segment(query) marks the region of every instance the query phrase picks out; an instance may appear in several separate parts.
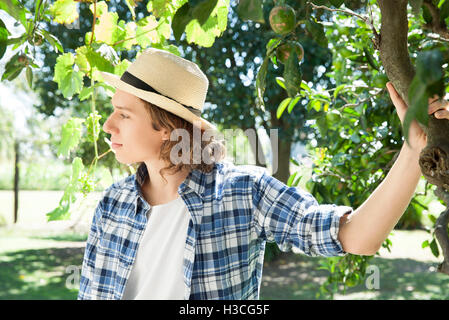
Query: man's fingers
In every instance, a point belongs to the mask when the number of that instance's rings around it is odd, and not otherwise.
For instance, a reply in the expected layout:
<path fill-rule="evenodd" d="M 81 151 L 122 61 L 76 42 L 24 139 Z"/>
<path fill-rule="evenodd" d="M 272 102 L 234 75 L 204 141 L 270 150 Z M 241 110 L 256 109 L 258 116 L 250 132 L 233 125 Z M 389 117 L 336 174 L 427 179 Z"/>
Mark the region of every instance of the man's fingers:
<path fill-rule="evenodd" d="M 438 110 L 442 109 L 446 109 L 449 108 L 449 101 L 437 99 L 438 100 L 436 100 L 429 104 L 428 113 L 428 114 L 432 114 Z M 430 99 L 429 100 L 430 102 Z"/>
<path fill-rule="evenodd" d="M 449 121 L 449 110 L 445 109 L 442 109 L 436 112 L 435 113 L 435 117 L 438 119 L 448 119 Z"/>
<path fill-rule="evenodd" d="M 389 93 L 391 99 L 393 103 L 396 108 L 397 113 L 401 121 L 402 122 L 405 116 L 405 114 L 407 110 L 407 105 L 399 94 L 396 90 L 391 82 L 387 82 L 386 86 Z"/>

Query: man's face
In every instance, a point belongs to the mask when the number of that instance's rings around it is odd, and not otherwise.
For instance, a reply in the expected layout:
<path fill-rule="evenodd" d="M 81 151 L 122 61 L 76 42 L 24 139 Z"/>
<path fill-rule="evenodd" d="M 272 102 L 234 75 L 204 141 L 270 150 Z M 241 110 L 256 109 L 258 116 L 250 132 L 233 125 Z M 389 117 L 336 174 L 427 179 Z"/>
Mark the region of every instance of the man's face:
<path fill-rule="evenodd" d="M 150 160 L 158 159 L 160 150 L 163 140 L 166 135 L 166 130 L 156 131 L 151 124 L 150 114 L 146 111 L 144 103 L 137 97 L 124 91 L 117 89 L 112 98 L 111 102 L 114 107 L 114 111 L 108 118 L 103 125 L 103 129 L 106 133 L 111 134 L 112 147 L 115 152 L 117 160 L 121 163 L 128 164 Z"/>

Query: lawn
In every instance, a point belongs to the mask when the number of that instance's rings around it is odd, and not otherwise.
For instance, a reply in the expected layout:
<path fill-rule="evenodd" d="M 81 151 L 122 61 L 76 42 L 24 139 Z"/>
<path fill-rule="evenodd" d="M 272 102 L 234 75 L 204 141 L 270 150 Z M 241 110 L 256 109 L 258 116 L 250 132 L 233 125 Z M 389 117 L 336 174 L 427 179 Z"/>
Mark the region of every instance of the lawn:
<path fill-rule="evenodd" d="M 61 192 L 33 192 L 22 192 L 21 201 L 25 203 L 19 213 L 20 218 L 17 226 L 0 227 L 0 299 L 76 299 L 77 289 L 73 285 L 82 262 L 87 230 L 98 194 L 77 205 L 77 210 L 69 221 L 46 222 L 44 213 L 58 203 Z M 334 299 L 449 299 L 449 277 L 434 271 L 439 260 L 432 255 L 429 248 L 421 249 L 421 243 L 430 237 L 425 231 L 395 231 L 390 238 L 393 242 L 392 253 L 382 249 L 379 256 L 372 259 L 371 264 L 377 266 L 380 272 L 380 288 L 376 290 L 368 290 L 364 284 L 348 290 L 346 295 L 337 294 Z M 283 255 L 279 260 L 264 264 L 260 299 L 314 299 L 320 285 L 327 277 L 326 271 L 318 269 L 320 259 L 293 253 Z M 8 201 L 6 192 L 0 192 L 0 202 Z M 26 212 L 34 212 L 33 216 Z"/>

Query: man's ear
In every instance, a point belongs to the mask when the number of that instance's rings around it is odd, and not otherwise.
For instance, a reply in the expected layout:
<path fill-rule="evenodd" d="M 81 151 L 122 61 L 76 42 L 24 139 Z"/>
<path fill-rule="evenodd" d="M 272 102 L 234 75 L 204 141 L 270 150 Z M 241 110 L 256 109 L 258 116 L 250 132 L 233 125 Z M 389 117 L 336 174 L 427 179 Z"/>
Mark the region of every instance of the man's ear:
<path fill-rule="evenodd" d="M 165 141 L 170 139 L 170 134 L 168 130 L 167 129 L 163 129 L 162 132 L 162 140 Z"/>

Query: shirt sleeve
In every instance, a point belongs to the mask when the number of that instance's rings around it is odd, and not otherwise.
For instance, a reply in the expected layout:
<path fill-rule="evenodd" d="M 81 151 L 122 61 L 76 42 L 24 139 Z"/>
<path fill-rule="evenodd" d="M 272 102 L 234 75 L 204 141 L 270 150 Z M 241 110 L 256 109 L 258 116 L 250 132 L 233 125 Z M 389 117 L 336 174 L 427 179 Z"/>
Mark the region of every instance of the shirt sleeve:
<path fill-rule="evenodd" d="M 96 257 L 96 250 L 101 233 L 101 219 L 103 210 L 102 203 L 102 199 L 98 204 L 95 210 L 91 226 L 86 245 L 83 261 L 81 274 L 80 281 L 80 287 L 78 295 L 78 300 L 90 300 L 94 299 L 92 292 L 92 284 L 93 280 Z"/>
<path fill-rule="evenodd" d="M 254 185 L 254 192 L 253 201 L 255 208 L 255 222 L 259 229 L 259 236 L 269 242 L 276 242 L 281 251 L 289 251 L 293 246 L 308 256 L 343 256 L 347 254 L 343 249 L 338 237 L 340 218 L 344 215 L 353 211 L 351 207 L 332 204 L 325 204 L 319 205 L 314 197 L 309 193 L 298 187 L 290 187 L 264 172 Z"/>

